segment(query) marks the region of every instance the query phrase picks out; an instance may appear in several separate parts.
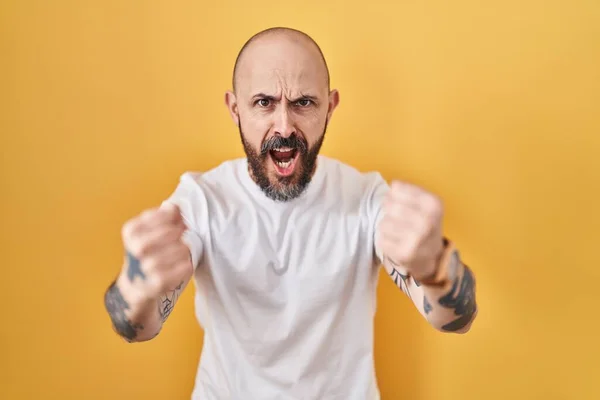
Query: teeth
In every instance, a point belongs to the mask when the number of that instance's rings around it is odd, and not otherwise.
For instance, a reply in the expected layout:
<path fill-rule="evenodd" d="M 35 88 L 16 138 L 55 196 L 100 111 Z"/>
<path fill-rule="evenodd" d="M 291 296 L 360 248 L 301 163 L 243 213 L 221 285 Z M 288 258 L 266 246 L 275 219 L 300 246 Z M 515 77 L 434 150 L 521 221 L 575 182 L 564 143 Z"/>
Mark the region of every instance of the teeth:
<path fill-rule="evenodd" d="M 290 160 L 285 162 L 277 161 L 276 163 L 282 168 L 286 168 L 290 166 L 292 161 Z"/>
<path fill-rule="evenodd" d="M 281 148 L 277 148 L 273 150 L 279 152 L 284 152 L 291 151 L 292 149 L 287 147 L 283 147 Z"/>

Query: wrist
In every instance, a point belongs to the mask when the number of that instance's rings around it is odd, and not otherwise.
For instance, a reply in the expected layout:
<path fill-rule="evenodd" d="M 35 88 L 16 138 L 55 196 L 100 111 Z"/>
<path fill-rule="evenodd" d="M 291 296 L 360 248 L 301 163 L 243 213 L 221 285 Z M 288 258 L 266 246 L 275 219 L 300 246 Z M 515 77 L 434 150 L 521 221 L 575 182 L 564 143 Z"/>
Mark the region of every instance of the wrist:
<path fill-rule="evenodd" d="M 124 269 L 117 278 L 115 284 L 119 289 L 124 299 L 129 305 L 131 309 L 136 309 L 143 308 L 149 304 L 155 304 L 158 299 L 157 297 L 148 295 L 147 291 L 142 287 L 145 285 L 140 285 L 139 282 L 135 283 L 131 281 L 127 274 L 126 269 Z"/>
<path fill-rule="evenodd" d="M 436 259 L 434 271 L 428 276 L 419 280 L 419 283 L 426 286 L 440 287 L 444 287 L 452 284 L 456 278 L 460 261 L 459 254 L 453 242 L 444 237 L 442 249 Z"/>

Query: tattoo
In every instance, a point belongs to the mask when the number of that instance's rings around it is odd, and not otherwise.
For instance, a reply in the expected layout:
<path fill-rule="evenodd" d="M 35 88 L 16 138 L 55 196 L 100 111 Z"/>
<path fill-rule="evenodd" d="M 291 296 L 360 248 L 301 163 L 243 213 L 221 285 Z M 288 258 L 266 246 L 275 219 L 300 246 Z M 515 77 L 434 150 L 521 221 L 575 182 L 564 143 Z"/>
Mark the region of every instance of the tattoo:
<path fill-rule="evenodd" d="M 425 314 L 427 314 L 432 311 L 432 306 L 427 299 L 427 298 L 424 294 L 423 301 L 423 307 Z"/>
<path fill-rule="evenodd" d="M 408 281 L 408 275 L 404 275 L 397 270 L 396 268 L 392 268 L 392 272 L 390 274 L 391 278 L 393 279 L 395 284 L 406 294 L 410 297 L 411 297 L 408 288 L 407 279 Z"/>
<path fill-rule="evenodd" d="M 113 282 L 106 291 L 105 296 L 105 306 L 112 320 L 113 326 L 117 333 L 129 342 L 131 342 L 136 338 L 138 330 L 144 330 L 143 325 L 133 323 L 129 320 L 127 318 L 124 310 L 129 309 L 129 305 L 125 300 L 115 282 Z"/>
<path fill-rule="evenodd" d="M 175 304 L 181 293 L 184 281 L 182 281 L 174 290 L 169 292 L 165 295 L 160 298 L 158 306 L 159 308 L 159 313 L 161 317 L 163 324 L 167 319 L 171 313 L 173 309 Z"/>
<path fill-rule="evenodd" d="M 454 313 L 460 317 L 443 326 L 442 329 L 450 332 L 457 331 L 465 327 L 471 320 L 477 308 L 475 298 L 475 281 L 473 275 L 468 267 L 464 264 L 464 273 L 462 279 L 456 279 L 453 284 L 452 289 L 445 295 L 439 299 L 439 304 L 444 307 L 454 309 Z"/>
<path fill-rule="evenodd" d="M 133 282 L 133 281 L 136 276 L 140 276 L 141 279 L 144 280 L 145 276 L 141 269 L 140 263 L 139 259 L 134 256 L 128 251 L 127 252 L 127 256 L 128 264 L 127 275 L 130 281 Z"/>

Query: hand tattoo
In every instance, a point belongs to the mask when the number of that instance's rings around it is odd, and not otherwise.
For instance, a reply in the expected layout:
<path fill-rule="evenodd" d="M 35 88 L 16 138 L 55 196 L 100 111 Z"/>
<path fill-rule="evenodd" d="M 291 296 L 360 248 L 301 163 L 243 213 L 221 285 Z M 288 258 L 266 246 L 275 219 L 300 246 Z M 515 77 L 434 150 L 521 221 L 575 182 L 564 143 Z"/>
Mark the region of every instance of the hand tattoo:
<path fill-rule="evenodd" d="M 115 282 L 113 282 L 106 291 L 104 300 L 105 302 L 105 306 L 109 314 L 113 324 L 113 326 L 117 333 L 130 343 L 137 337 L 137 332 L 144 329 L 143 325 L 139 324 L 132 324 L 127 318 L 125 314 L 125 310 L 129 309 L 129 305 L 125 300 Z"/>
<path fill-rule="evenodd" d="M 134 278 L 139 275 L 142 280 L 145 280 L 145 275 L 141 269 L 140 260 L 134 256 L 127 250 L 127 258 L 128 262 L 127 275 L 130 281 L 133 282 Z"/>
<path fill-rule="evenodd" d="M 468 267 L 464 264 L 464 273 L 461 279 L 455 279 L 451 290 L 439 299 L 439 304 L 444 307 L 454 309 L 454 313 L 460 317 L 443 326 L 443 330 L 452 332 L 457 331 L 465 327 L 471 320 L 477 308 L 475 298 L 475 281 L 472 273 Z"/>

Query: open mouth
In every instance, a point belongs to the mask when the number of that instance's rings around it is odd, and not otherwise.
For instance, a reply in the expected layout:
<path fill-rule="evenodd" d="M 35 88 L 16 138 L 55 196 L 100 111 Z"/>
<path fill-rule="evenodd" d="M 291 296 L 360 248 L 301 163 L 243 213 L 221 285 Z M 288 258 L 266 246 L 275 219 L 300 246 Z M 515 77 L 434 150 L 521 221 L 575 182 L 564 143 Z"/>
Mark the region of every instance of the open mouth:
<path fill-rule="evenodd" d="M 273 163 L 278 174 L 282 176 L 290 176 L 294 172 L 297 159 L 299 155 L 299 150 L 287 147 L 282 147 L 269 151 L 270 157 Z"/>

